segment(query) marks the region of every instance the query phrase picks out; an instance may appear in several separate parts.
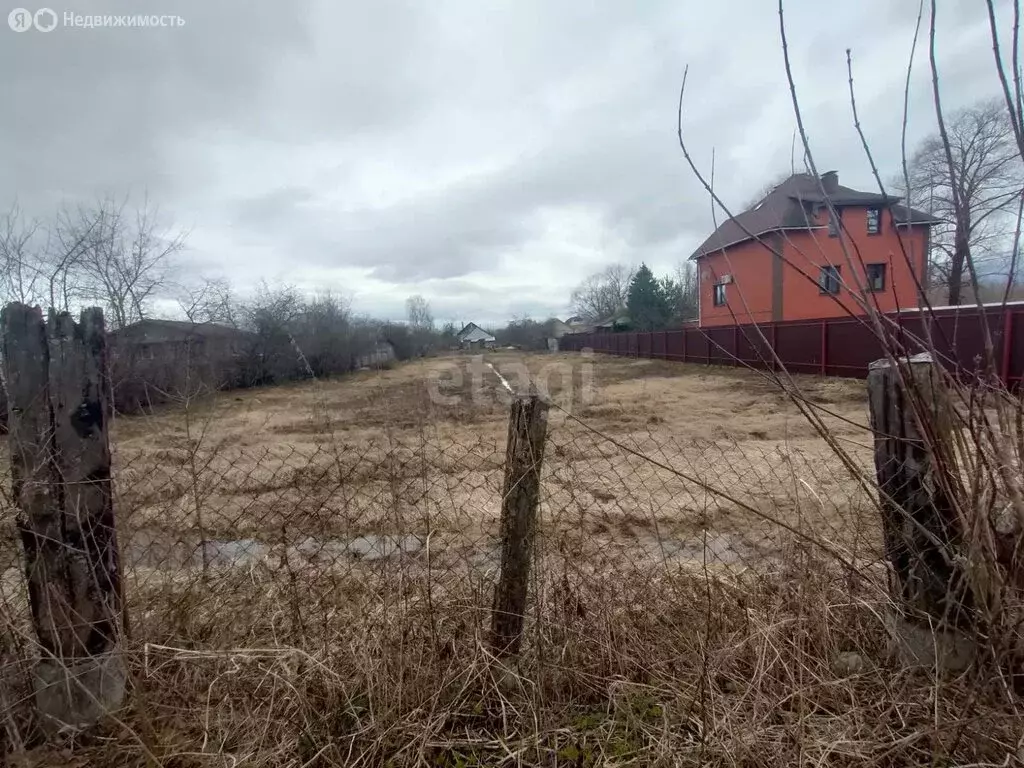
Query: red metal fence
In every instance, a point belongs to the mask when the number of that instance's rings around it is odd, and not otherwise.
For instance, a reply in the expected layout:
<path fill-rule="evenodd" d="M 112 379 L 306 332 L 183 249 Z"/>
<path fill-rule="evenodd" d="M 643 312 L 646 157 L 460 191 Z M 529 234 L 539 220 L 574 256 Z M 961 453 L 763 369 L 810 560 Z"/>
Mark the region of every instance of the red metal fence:
<path fill-rule="evenodd" d="M 847 317 L 812 321 L 798 321 L 702 328 L 693 327 L 660 331 L 581 334 L 566 335 L 560 341 L 561 350 L 577 351 L 589 348 L 597 352 L 628 356 L 720 365 L 743 365 L 764 368 L 771 366 L 773 348 L 789 372 L 860 378 L 866 377 L 869 363 L 884 356 L 881 344 L 873 328 L 861 319 Z M 899 337 L 910 355 L 924 350 L 912 338 L 924 338 L 926 323 L 930 328 L 933 342 L 941 360 L 949 369 L 976 371 L 984 357 L 982 311 L 975 307 L 958 307 L 925 312 L 907 312 L 889 315 L 906 334 Z M 1024 304 L 986 306 L 983 313 L 991 335 L 1000 376 L 1007 383 L 1019 382 L 1024 373 Z"/>

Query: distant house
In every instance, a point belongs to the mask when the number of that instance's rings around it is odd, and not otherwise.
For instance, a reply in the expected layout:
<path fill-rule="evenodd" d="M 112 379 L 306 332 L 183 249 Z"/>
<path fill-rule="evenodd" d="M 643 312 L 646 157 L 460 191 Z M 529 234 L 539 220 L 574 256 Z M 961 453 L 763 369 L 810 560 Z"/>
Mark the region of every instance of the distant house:
<path fill-rule="evenodd" d="M 550 326 L 549 333 L 552 338 L 560 338 L 565 335 L 572 332 L 570 325 L 566 322 L 564 322 L 557 318 L 552 318 L 550 321 Z"/>
<path fill-rule="evenodd" d="M 604 318 L 599 319 L 592 324 L 594 331 L 604 333 L 628 330 L 630 327 L 630 319 L 625 310 L 623 309 Z"/>
<path fill-rule="evenodd" d="M 493 348 L 496 344 L 496 339 L 493 335 L 479 327 L 475 323 L 469 322 L 457 335 L 457 339 L 461 347 L 465 349 L 486 348 Z"/>
<path fill-rule="evenodd" d="M 559 339 L 568 334 L 573 332 L 569 324 L 557 318 L 551 318 L 548 322 L 548 335 L 545 340 L 547 349 L 556 353 L 559 349 Z"/>
<path fill-rule="evenodd" d="M 900 198 L 840 186 L 837 172 L 831 170 L 819 178 L 803 173 L 790 176 L 753 207 L 722 223 L 690 257 L 698 264 L 700 326 L 704 327 L 759 322 L 820 319 L 864 312 L 855 299 L 865 297 L 884 312 L 919 306 L 919 285 L 925 285 L 930 226 L 939 222 L 932 216 L 902 204 Z"/>
<path fill-rule="evenodd" d="M 396 359 L 395 349 L 393 345 L 390 341 L 384 340 L 376 343 L 372 349 L 356 357 L 356 368 L 378 368 L 385 367 Z"/>
<path fill-rule="evenodd" d="M 594 324 L 588 321 L 581 316 L 576 315 L 568 318 L 565 322 L 569 329 L 569 333 L 589 333 L 594 331 Z"/>
<path fill-rule="evenodd" d="M 193 396 L 202 392 L 247 384 L 245 363 L 255 344 L 255 335 L 232 327 L 216 324 L 154 319 L 140 321 L 110 332 L 108 338 L 115 405 L 121 411 L 135 410 L 144 406 Z"/>

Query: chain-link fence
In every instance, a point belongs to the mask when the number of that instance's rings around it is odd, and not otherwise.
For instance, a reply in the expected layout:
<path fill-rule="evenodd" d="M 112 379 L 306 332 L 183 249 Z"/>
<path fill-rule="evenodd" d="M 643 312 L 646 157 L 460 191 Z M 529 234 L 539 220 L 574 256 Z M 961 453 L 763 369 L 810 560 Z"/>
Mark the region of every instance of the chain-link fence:
<path fill-rule="evenodd" d="M 826 704 L 838 659 L 880 656 L 885 634 L 871 616 L 887 600 L 878 511 L 864 472 L 871 464 L 870 432 L 839 413 L 830 423 L 844 454 L 796 419 L 778 434 L 745 428 L 744 437 L 694 412 L 695 430 L 668 425 L 649 392 L 633 400 L 600 396 L 567 400 L 565 388 L 543 386 L 550 405 L 522 645 L 514 662 L 494 666 L 490 629 L 501 564 L 509 396 L 494 371 L 454 385 L 369 373 L 362 400 L 346 414 L 322 392 L 300 409 L 287 389 L 260 391 L 120 421 L 115 430 L 113 470 L 132 707 L 108 737 L 139 759 L 202 761 L 214 754 L 224 763 L 341 764 L 358 754 L 366 763 L 480 765 L 508 748 L 539 763 L 585 749 L 560 735 L 564 728 L 600 731 L 606 747 L 656 763 L 658 750 L 708 745 L 710 730 L 756 727 L 776 735 L 746 744 L 749 760 L 770 759 L 792 711 Z M 11 502 L 3 517 L 4 701 L 9 740 L 32 734 L 31 662 L 37 656 Z M 274 418 L 251 416 L 253 400 L 271 401 Z M 833 715 L 821 714 L 816 733 L 834 728 Z M 494 730 L 511 735 L 504 748 L 494 741 Z M 932 717 L 914 704 L 909 719 Z"/>

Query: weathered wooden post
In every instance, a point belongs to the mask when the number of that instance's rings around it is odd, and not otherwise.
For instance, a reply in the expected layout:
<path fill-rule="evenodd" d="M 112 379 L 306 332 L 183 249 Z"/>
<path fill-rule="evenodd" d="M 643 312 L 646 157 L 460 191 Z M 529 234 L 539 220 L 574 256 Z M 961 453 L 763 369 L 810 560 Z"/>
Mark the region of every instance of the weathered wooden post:
<path fill-rule="evenodd" d="M 120 571 L 113 517 L 108 433 L 109 415 L 105 330 L 101 309 L 83 310 L 79 325 L 66 313 L 50 313 L 48 329 L 40 309 L 15 303 L 7 305 L 0 314 L 0 333 L 9 411 L 9 440 L 14 494 L 19 512 L 18 525 L 24 550 L 30 607 L 41 652 L 34 679 L 36 706 L 50 726 L 86 726 L 121 706 L 125 685 L 125 669 L 118 642 L 121 612 Z"/>
<path fill-rule="evenodd" d="M 500 525 L 501 547 L 501 570 L 495 594 L 492 622 L 492 646 L 496 656 L 505 657 L 517 655 L 522 638 L 529 579 L 540 494 L 540 479 L 546 436 L 548 403 L 535 394 L 516 396 L 511 404 Z"/>
<path fill-rule="evenodd" d="M 874 433 L 875 465 L 880 494 L 885 552 L 891 568 L 890 590 L 895 612 L 892 629 L 894 640 L 906 662 L 937 664 L 948 669 L 962 668 L 970 662 L 974 646 L 964 631 L 971 629 L 972 599 L 962 566 L 963 527 L 937 473 L 950 469 L 939 464 L 952 457 L 952 405 L 938 369 L 929 354 L 898 359 L 899 370 L 887 359 L 875 361 L 869 367 L 868 385 L 871 427 Z"/>

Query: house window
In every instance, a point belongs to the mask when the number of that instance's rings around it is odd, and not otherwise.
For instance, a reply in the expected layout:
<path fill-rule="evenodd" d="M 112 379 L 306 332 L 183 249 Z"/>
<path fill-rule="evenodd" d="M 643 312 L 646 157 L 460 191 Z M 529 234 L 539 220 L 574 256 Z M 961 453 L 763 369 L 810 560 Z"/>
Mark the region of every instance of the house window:
<path fill-rule="evenodd" d="M 839 293 L 840 289 L 840 266 L 829 266 L 821 267 L 819 278 L 819 288 L 821 294 L 834 295 Z"/>
<path fill-rule="evenodd" d="M 838 237 L 841 229 L 842 213 L 841 209 L 834 207 L 830 216 L 828 225 L 830 237 Z"/>
<path fill-rule="evenodd" d="M 713 285 L 713 306 L 722 306 L 726 305 L 726 284 L 722 283 L 717 283 Z"/>
<path fill-rule="evenodd" d="M 883 263 L 866 264 L 867 290 L 874 292 L 884 291 L 886 287 L 886 276 L 887 264 Z"/>
<path fill-rule="evenodd" d="M 867 208 L 866 217 L 867 235 L 876 235 L 881 233 L 881 210 L 878 208 Z"/>

